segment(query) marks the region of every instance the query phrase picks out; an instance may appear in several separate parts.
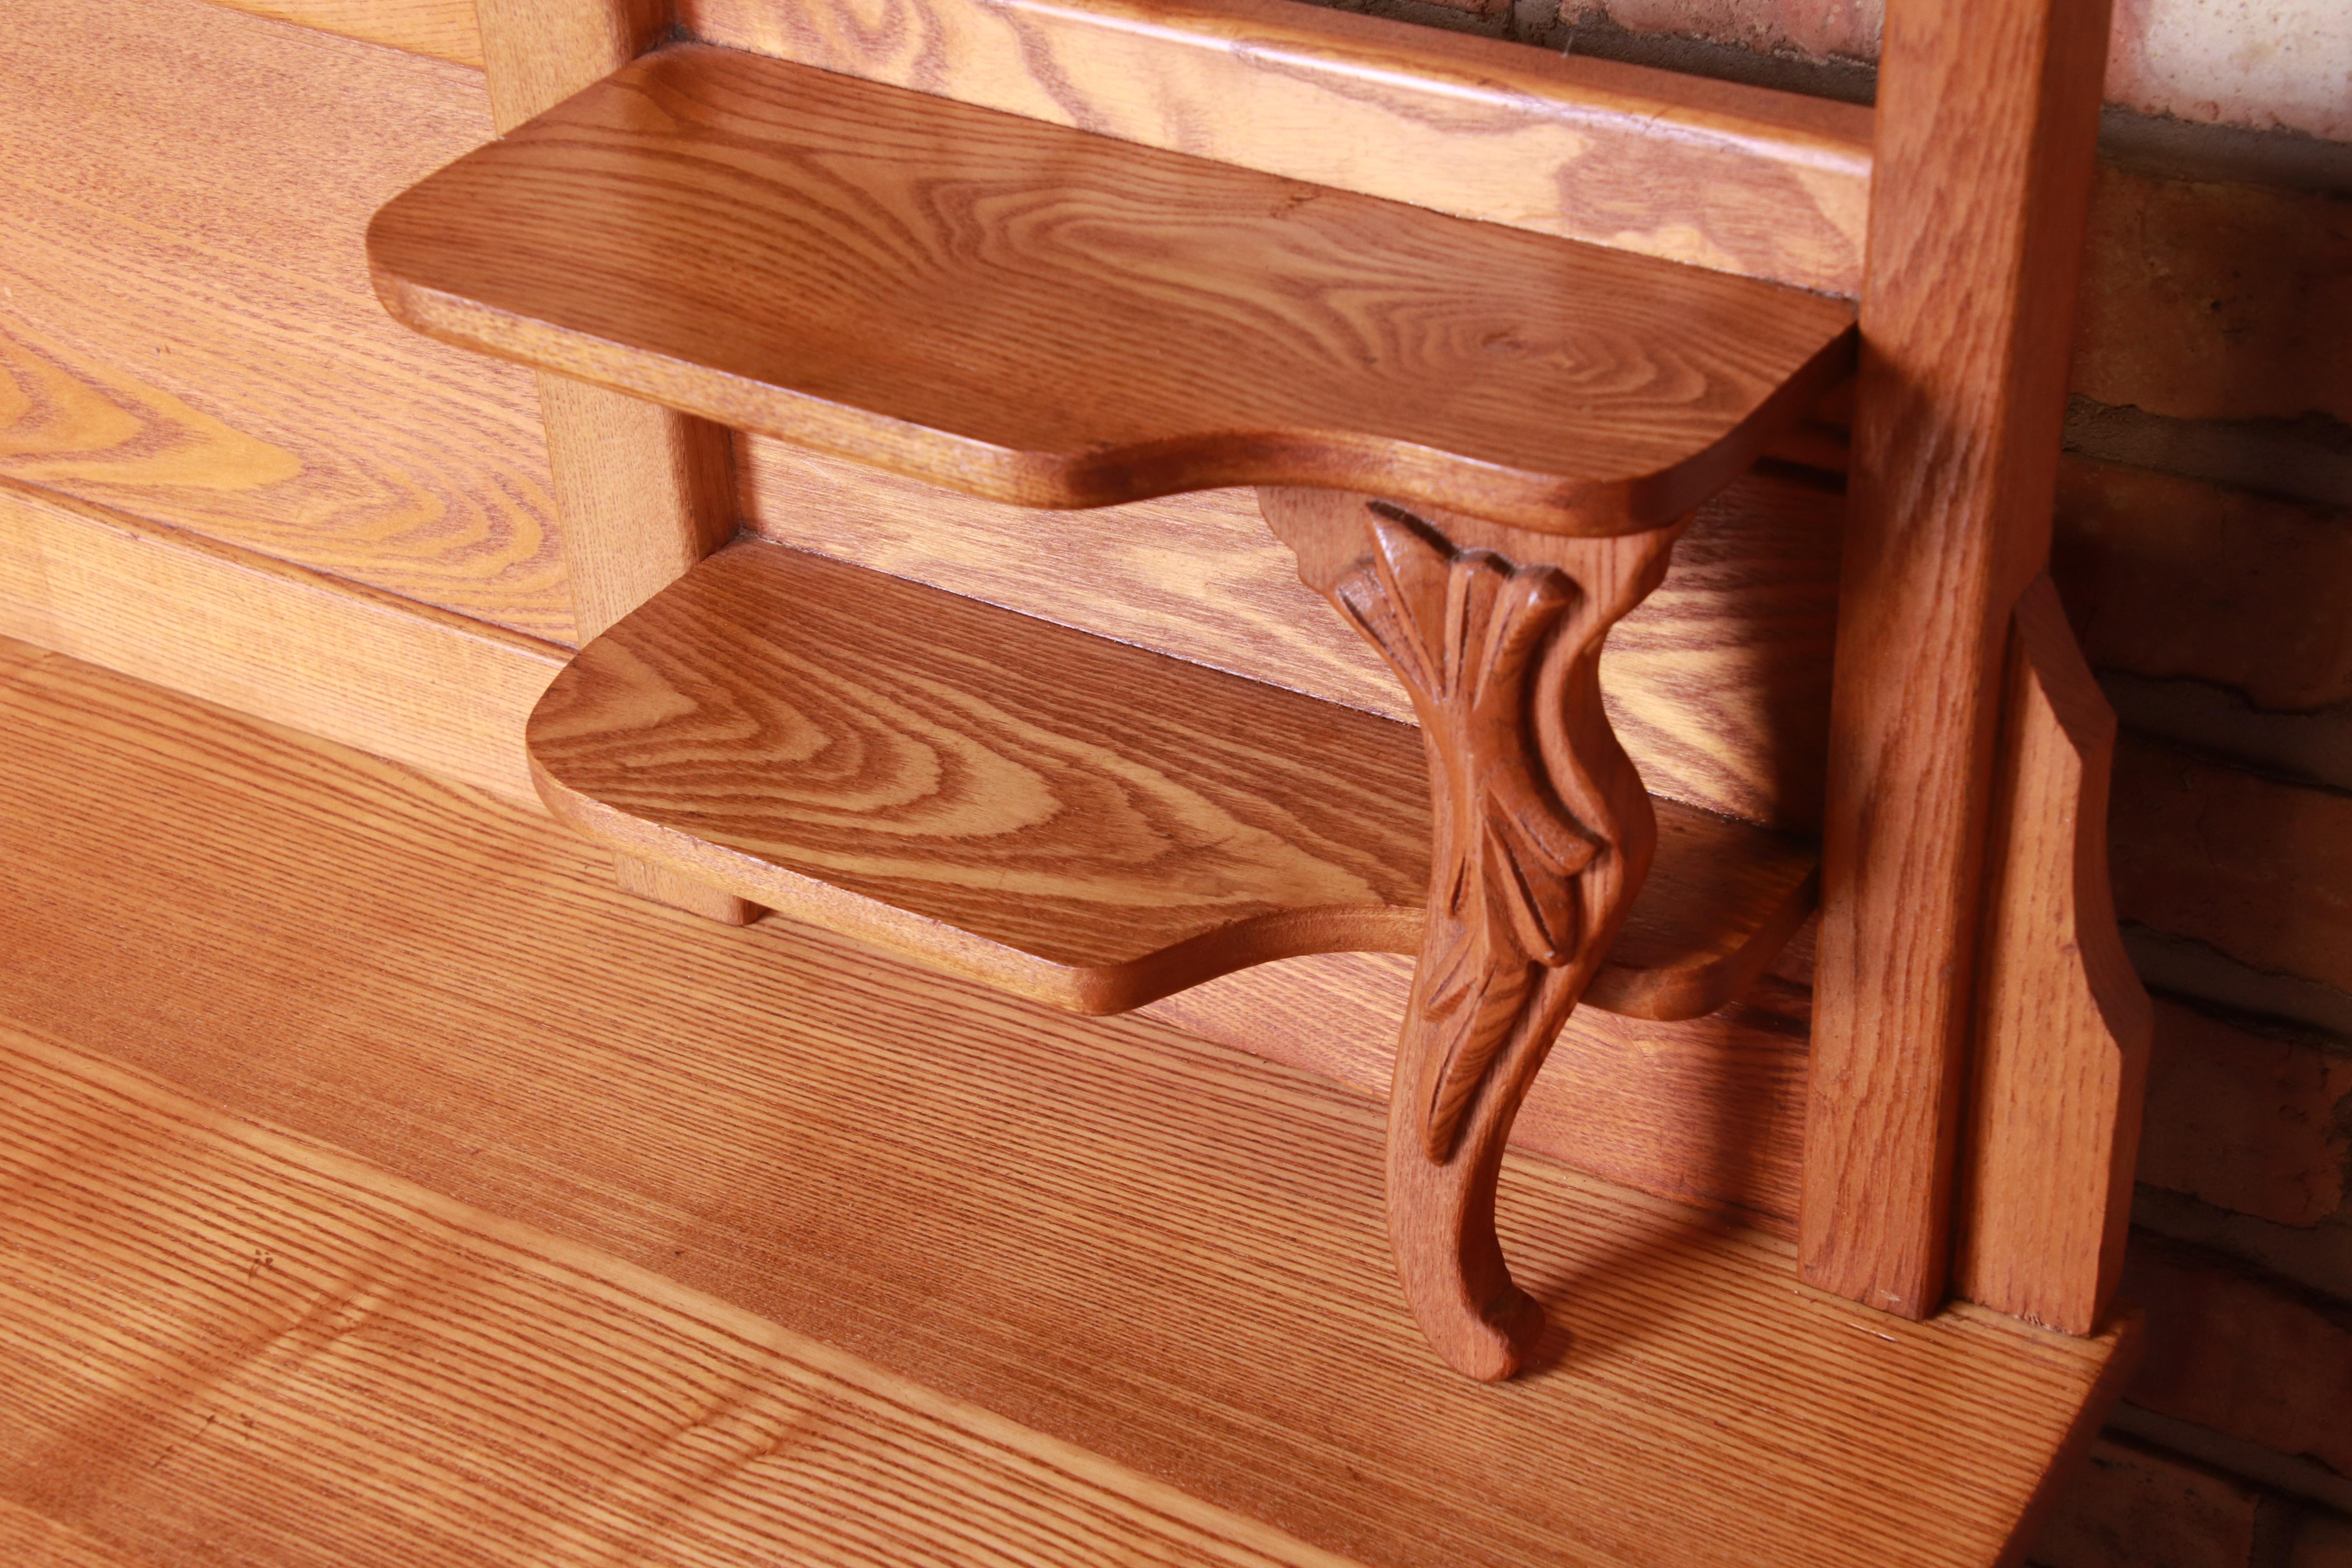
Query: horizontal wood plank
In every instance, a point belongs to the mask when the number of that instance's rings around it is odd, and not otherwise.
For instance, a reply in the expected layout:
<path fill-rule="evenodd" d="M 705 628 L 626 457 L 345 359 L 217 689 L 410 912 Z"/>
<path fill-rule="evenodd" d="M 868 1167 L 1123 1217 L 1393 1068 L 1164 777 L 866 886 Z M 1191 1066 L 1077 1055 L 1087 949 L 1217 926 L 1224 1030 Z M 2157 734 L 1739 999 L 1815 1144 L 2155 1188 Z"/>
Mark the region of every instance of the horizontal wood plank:
<path fill-rule="evenodd" d="M 749 541 L 713 556 L 592 644 L 554 681 L 531 719 L 529 743 L 542 797 L 559 817 L 616 847 L 771 908 L 1059 1005 L 1092 1013 L 1121 1011 L 1231 969 L 1306 952 L 1420 951 L 1431 846 L 1425 750 L 1411 727 L 814 555 Z M 1669 803 L 1660 813 L 1657 866 L 1591 994 L 1596 1004 L 1649 1017 L 1688 1017 L 1714 1010 L 1761 969 L 1811 910 L 1812 861 L 1805 845 Z"/>
<path fill-rule="evenodd" d="M 1513 1123 L 1512 1144 L 1613 1183 L 1721 1213 L 1780 1237 L 1795 1236 L 1811 1000 L 1809 988 L 1775 973 L 1749 984 L 1728 1005 L 1695 1019 L 1658 1022 L 1585 1005 L 1570 1015 Z M 1141 1012 L 1210 1040 L 1386 1099 L 1413 961 L 1393 954 L 1346 952 L 1290 959 L 1228 974 L 1149 1005 Z"/>
<path fill-rule="evenodd" d="M 535 802 L 522 742 L 527 714 L 567 656 L 559 647 L 170 528 L 0 480 L 0 633 L 522 801 Z"/>
<path fill-rule="evenodd" d="M 1739 473 L 1851 365 L 1853 307 L 1841 300 L 1298 183 L 732 50 L 681 45 L 649 55 L 399 196 L 375 216 L 368 241 L 377 285 L 393 313 L 429 335 L 1003 501 L 1080 508 L 1221 485 L 1302 484 L 1356 489 L 1553 532 L 1630 532 L 1672 521 Z"/>
<path fill-rule="evenodd" d="M 444 1198 L 332 1151 L 251 1126 L 132 1074 L 0 1025 L 0 1095 L 12 1131 L 0 1157 L 8 1222 L 0 1236 L 0 1495 L 49 1509 L 61 1525 L 159 1559 L 233 1558 L 250 1565 L 592 1565 L 649 1561 L 707 1568 L 769 1558 L 814 1564 L 1087 1562 L 1339 1568 L 1339 1560 L 1077 1450 L 927 1391 L 643 1269 Z"/>
<path fill-rule="evenodd" d="M 1087 511 L 1037 512 L 958 493 L 762 437 L 740 437 L 738 466 L 745 525 L 765 538 L 891 573 L 1034 616 L 1412 722 L 1404 690 L 1369 647 L 1298 580 L 1294 557 L 1267 530 L 1250 490 L 1210 490 Z M 1843 499 L 1829 478 L 1783 469 L 1745 476 L 1702 510 L 1680 542 L 1664 584 L 1618 625 L 1602 657 L 1603 696 L 1611 720 L 1653 794 L 1794 832 L 1818 832 Z"/>
<path fill-rule="evenodd" d="M 2105 1401 L 2115 1341 L 2049 1337 L 1973 1309 L 1906 1323 L 1795 1287 L 1789 1247 L 1527 1160 L 1505 1169 L 1505 1239 L 1562 1328 L 1540 1373 L 1499 1390 L 1454 1378 L 1419 1343 L 1387 1270 L 1379 1210 L 1378 1106 L 1140 1020 L 1071 1021 L 774 923 L 730 931 L 624 898 L 593 856 L 540 816 L 59 659 L 2 681 L 0 937 L 22 961 L 0 969 L 0 1017 L 499 1215 L 617 1257 L 1203 1499 L 1368 1563 L 1982 1564 L 1999 1555 L 2038 1480 Z"/>
<path fill-rule="evenodd" d="M 1485 220 L 1838 293 L 1858 294 L 1871 153 L 1868 110 L 1278 0 L 929 0 L 877 6 L 868 0 L 682 0 L 679 16 L 694 37 L 1103 134 Z"/>
<path fill-rule="evenodd" d="M 0 473 L 534 635 L 569 641 L 572 621 L 531 377 L 420 340 L 386 317 L 369 289 L 362 246 L 367 216 L 390 195 L 491 134 L 479 72 L 189 0 L 62 0 L 55 5 L 0 7 L 0 58 L 12 62 L 8 90 L 0 93 Z"/>

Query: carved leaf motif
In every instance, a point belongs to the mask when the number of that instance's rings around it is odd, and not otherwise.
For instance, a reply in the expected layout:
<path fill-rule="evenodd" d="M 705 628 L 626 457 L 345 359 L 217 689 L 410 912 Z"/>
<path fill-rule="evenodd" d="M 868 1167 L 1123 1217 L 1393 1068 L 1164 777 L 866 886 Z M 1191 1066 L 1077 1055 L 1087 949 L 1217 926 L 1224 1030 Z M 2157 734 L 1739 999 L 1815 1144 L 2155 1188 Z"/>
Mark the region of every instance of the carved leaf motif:
<path fill-rule="evenodd" d="M 1370 525 L 1375 550 L 1335 584 L 1335 597 L 1390 662 L 1412 695 L 1434 760 L 1443 895 L 1433 910 L 1419 1005 L 1440 1036 L 1422 1084 L 1424 1142 L 1433 1160 L 1450 1159 L 1457 1131 L 1499 1050 L 1521 1026 L 1535 994 L 1535 967 L 1565 965 L 1576 954 L 1580 932 L 1574 880 L 1599 853 L 1595 839 L 1564 807 L 1542 775 L 1532 706 L 1534 678 L 1549 635 L 1578 598 L 1576 585 L 1556 567 L 1514 564 L 1488 550 L 1457 551 L 1403 519 L 1375 511 Z"/>

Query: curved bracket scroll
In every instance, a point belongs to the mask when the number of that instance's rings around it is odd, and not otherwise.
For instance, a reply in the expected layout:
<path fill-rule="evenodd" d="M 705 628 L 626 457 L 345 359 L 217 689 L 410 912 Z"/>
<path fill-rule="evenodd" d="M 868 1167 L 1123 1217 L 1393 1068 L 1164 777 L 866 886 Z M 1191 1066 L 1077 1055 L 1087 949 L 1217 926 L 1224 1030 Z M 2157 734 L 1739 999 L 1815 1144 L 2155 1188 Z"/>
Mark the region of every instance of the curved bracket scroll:
<path fill-rule="evenodd" d="M 1267 522 L 1297 553 L 1302 581 L 1326 596 L 1385 658 L 1412 696 L 1427 749 L 1436 832 L 1423 947 L 1396 1058 L 1388 1131 L 1388 1213 L 1398 1268 L 1416 1317 L 1434 1349 L 1461 1373 L 1490 1382 L 1517 1372 L 1543 1325 L 1542 1309 L 1513 1284 L 1493 1226 L 1496 1184 L 1512 1120 L 1557 1034 L 1605 959 L 1648 868 L 1656 834 L 1649 796 L 1601 711 L 1597 660 L 1609 630 L 1661 581 L 1681 525 L 1606 540 L 1545 535 L 1442 514 L 1435 520 L 1360 496 L 1298 489 L 1260 491 Z"/>

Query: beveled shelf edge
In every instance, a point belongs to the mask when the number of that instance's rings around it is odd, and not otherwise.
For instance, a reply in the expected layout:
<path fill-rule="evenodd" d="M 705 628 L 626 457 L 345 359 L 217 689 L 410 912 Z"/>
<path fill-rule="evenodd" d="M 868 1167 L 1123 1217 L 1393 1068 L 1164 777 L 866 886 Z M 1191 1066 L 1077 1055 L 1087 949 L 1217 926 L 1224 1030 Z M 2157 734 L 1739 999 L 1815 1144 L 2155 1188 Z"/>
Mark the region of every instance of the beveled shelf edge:
<path fill-rule="evenodd" d="M 551 816 L 584 837 L 800 922 L 879 947 L 940 971 L 1079 1014 L 1103 1016 L 1132 1010 L 1237 971 L 1287 958 L 1354 951 L 1418 955 L 1424 911 L 1405 907 L 1311 910 L 1247 920 L 1116 966 L 1077 967 L 1051 961 L 637 817 L 580 793 L 554 779 L 534 757 L 530 775 Z M 1818 871 L 1806 876 L 1747 943 L 1731 954 L 1654 968 L 1606 964 L 1585 996 L 1587 1005 L 1655 1023 L 1690 1020 L 1725 1006 L 1766 969 L 1813 911 L 1818 897 Z"/>
<path fill-rule="evenodd" d="M 622 853 L 802 922 L 881 947 L 937 969 L 1083 1015 L 1126 1012 L 1236 971 L 1286 958 L 1347 952 L 1421 953 L 1425 913 L 1419 901 L 1300 908 L 1249 915 L 1192 934 L 1121 962 L 1081 965 L 1060 962 L 622 809 L 572 786 L 544 763 L 534 745 L 529 763 L 533 784 L 551 815 L 579 833 Z M 1677 857 L 1709 868 L 1720 859 L 1724 835 L 1785 843 L 1767 830 L 1721 818 L 1664 797 L 1652 797 L 1665 831 L 1649 905 L 1638 899 L 1618 949 L 1643 947 L 1663 962 L 1606 963 L 1587 998 L 1602 1010 L 1656 1022 L 1698 1017 L 1728 1003 L 1767 967 L 1809 917 L 1817 902 L 1818 864 L 1791 848 L 1772 864 L 1751 856 L 1743 870 L 1761 866 L 1762 896 L 1744 895 L 1754 924 L 1731 928 L 1738 939 L 1696 949 L 1668 905 L 1688 901 L 1687 888 L 1711 879 L 1674 865 Z M 1175 658 L 1134 650 L 1174 679 L 1213 686 L 1245 679 Z M 825 564 L 920 600 L 944 592 L 842 562 Z M 1248 686 L 1383 726 L 1395 722 L 1253 680 Z M 1048 629 L 1054 637 L 1092 636 L 987 605 L 1014 636 L 1024 625 Z M 694 571 L 719 570 L 734 551 L 783 551 L 780 545 L 740 542 Z M 626 637 L 626 618 L 597 641 Z M 532 720 L 559 696 L 561 676 Z"/>
<path fill-rule="evenodd" d="M 400 277 L 371 261 L 371 281 L 386 311 L 411 330 L 446 345 L 656 404 L 680 413 L 982 499 L 1042 510 L 1087 510 L 1210 489 L 1289 487 L 1373 491 L 1425 508 L 1453 510 L 1540 533 L 1600 538 L 1648 531 L 1702 505 L 1760 459 L 1790 448 L 1803 461 L 1822 462 L 1823 442 L 1801 426 L 1805 414 L 1854 373 L 1859 329 L 1850 324 L 1725 436 L 1665 468 L 1622 482 L 1580 484 L 1403 442 L 1339 432 L 1256 430 L 1210 433 L 1175 441 L 1062 453 L 1018 450 L 974 440 L 543 321 L 509 316 L 478 302 Z"/>
<path fill-rule="evenodd" d="M 1818 908 L 1821 877 L 1817 862 L 1801 879 L 1790 884 L 1781 899 L 1735 951 L 1651 967 L 1613 960 L 1603 966 L 1583 995 L 1582 1004 L 1622 1016 L 1658 1022 L 1675 1022 L 1701 1017 L 1733 1002 L 1769 968 Z M 1678 805 L 1654 795 L 1653 806 Z"/>
<path fill-rule="evenodd" d="M 1286 958 L 1328 952 L 1377 952 L 1412 954 L 1419 951 L 1422 910 L 1399 908 L 1337 908 L 1256 917 L 1179 942 L 1126 963 L 1097 966 L 1066 965 L 634 816 L 570 788 L 532 758 L 530 775 L 551 816 L 589 838 L 817 929 L 866 942 L 950 974 L 1087 1016 L 1124 1013 L 1235 971 Z"/>

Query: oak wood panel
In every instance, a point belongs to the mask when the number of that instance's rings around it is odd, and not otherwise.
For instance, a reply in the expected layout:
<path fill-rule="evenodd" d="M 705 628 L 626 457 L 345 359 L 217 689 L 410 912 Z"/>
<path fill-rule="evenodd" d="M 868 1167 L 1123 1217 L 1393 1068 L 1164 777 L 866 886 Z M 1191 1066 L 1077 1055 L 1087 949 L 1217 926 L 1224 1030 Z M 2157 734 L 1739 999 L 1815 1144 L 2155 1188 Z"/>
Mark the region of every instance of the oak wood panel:
<path fill-rule="evenodd" d="M 670 0 L 477 0 L 492 115 L 501 135 L 606 76 L 653 46 L 675 22 Z"/>
<path fill-rule="evenodd" d="M 574 618 L 582 641 L 594 637 L 735 532 L 731 444 L 725 430 L 642 401 L 559 376 L 541 375 L 539 397 L 556 488 Z M 658 0 L 485 0 L 482 12 L 490 42 L 489 92 L 498 130 L 508 132 L 621 67 L 652 46 L 671 22 L 669 7 Z"/>
<path fill-rule="evenodd" d="M 65 0 L 60 5 L 0 7 L 0 52 L 12 72 L 0 101 L 0 472 L 532 634 L 564 640 L 572 631 L 530 378 L 421 341 L 386 319 L 369 290 L 361 245 L 367 215 L 389 195 L 488 134 L 480 76 L 462 68 L 232 12 L 201 0 Z"/>
<path fill-rule="evenodd" d="M 1388 1277 L 1378 1213 L 1378 1108 L 1348 1093 L 1133 1019 L 1080 1023 L 772 922 L 731 932 L 624 899 L 578 843 L 536 815 L 58 659 L 0 687 L 12 746 L 0 753 L 0 934 L 23 961 L 0 968 L 0 1017 L 478 1206 L 614 1257 L 1364 1563 L 1981 1564 L 1996 1557 L 2034 1482 L 2111 1397 L 2116 1341 L 2051 1337 L 1973 1308 L 1908 1324 L 1792 1285 L 1790 1247 L 1528 1160 L 1507 1167 L 1504 1222 L 1514 1254 L 1564 1327 L 1547 1371 L 1500 1392 L 1454 1378 L 1417 1342 Z"/>
<path fill-rule="evenodd" d="M 1418 951 L 1432 839 L 1423 745 L 1412 728 L 814 555 L 750 542 L 717 555 L 582 652 L 551 686 L 530 721 L 530 745 L 542 797 L 560 818 L 611 845 L 762 905 L 1080 1012 L 1118 1012 L 1230 968 L 1307 951 Z M 1694 810 L 1660 813 L 1664 869 L 1595 990 L 1607 1005 L 1654 1016 L 1689 1016 L 1718 1006 L 1783 944 L 1810 908 L 1811 859 L 1805 846 Z"/>
<path fill-rule="evenodd" d="M 475 7 L 470 0 L 212 0 L 229 8 L 478 68 L 482 64 L 482 50 Z"/>
<path fill-rule="evenodd" d="M 599 387 L 542 373 L 538 379 L 542 420 L 556 490 L 575 628 L 584 643 L 671 582 L 735 531 L 731 438 L 723 427 Z M 629 62 L 673 26 L 668 0 L 479 0 L 494 121 L 502 135 Z M 735 925 L 757 920 L 758 907 L 681 877 L 675 870 L 622 857 L 615 858 L 615 877 L 624 889 Z"/>
<path fill-rule="evenodd" d="M 29 1568 L 152 1568 L 147 1563 L 30 1508 L 0 1498 L 0 1559 Z"/>
<path fill-rule="evenodd" d="M 1932 1311 L 1943 1296 L 1989 795 L 2010 611 L 2047 560 L 2070 340 L 2097 126 L 2106 0 L 1995 0 L 1962 10 L 1930 0 L 1892 0 L 1880 68 L 1876 157 L 1829 755 L 1821 927 L 1801 1236 L 1809 1282 L 1909 1316 Z"/>
<path fill-rule="evenodd" d="M 0 676 L 20 666 L 32 664 L 51 657 L 50 651 L 36 645 L 0 634 Z"/>
<path fill-rule="evenodd" d="M 862 0 L 794 5 L 769 0 L 683 0 L 679 18 L 693 36 L 1067 126 L 1455 214 L 1837 293 L 1858 294 L 1869 174 L 1869 114 L 1864 109 L 1276 0 L 1093 0 L 1080 7 L 1043 0 L 934 0 L 883 5 Z"/>
<path fill-rule="evenodd" d="M 1237 482 L 1336 485 L 1555 531 L 1619 533 L 1674 520 L 1746 468 L 1851 363 L 1851 307 L 1835 300 L 1280 179 L 732 50 L 680 45 L 647 57 L 397 197 L 371 224 L 369 251 L 386 306 L 421 331 L 725 422 L 1023 505 L 1090 506 Z"/>
<path fill-rule="evenodd" d="M 522 742 L 528 712 L 567 657 L 562 647 L 180 531 L 0 480 L 0 632 L 521 801 L 535 802 Z"/>
<path fill-rule="evenodd" d="M 1248 490 L 1210 490 L 1094 510 L 1045 514 L 930 486 L 765 438 L 743 437 L 737 457 L 746 525 L 763 537 L 892 573 L 1035 616 L 1409 721 L 1411 704 L 1380 660 L 1298 581 L 1291 553 L 1269 532 Z M 1681 541 L 1664 584 L 1619 625 L 1602 656 L 1603 697 L 1610 718 L 1653 794 L 1792 831 L 1818 832 L 1843 500 L 1829 478 L 1781 470 L 1744 476 L 1701 510 Z"/>
<path fill-rule="evenodd" d="M 825 1564 L 1092 1562 L 1339 1568 L 1343 1560 L 898 1377 L 597 1251 L 470 1208 L 320 1145 L 254 1127 L 137 1075 L 0 1025 L 0 1093 L 12 1133 L 0 1156 L 9 1218 L 0 1246 L 0 1490 L 89 1536 L 161 1560 L 276 1564 L 586 1565 L 652 1561 L 695 1568 L 766 1560 Z"/>
<path fill-rule="evenodd" d="M 1617 1184 L 1731 1215 L 1776 1236 L 1793 1237 L 1796 1226 L 1810 1007 L 1808 990 L 1777 975 L 1749 984 L 1729 1005 L 1700 1017 L 1677 1022 L 1641 1019 L 1587 1005 L 1570 1016 L 1513 1123 L 1512 1144 Z M 1241 971 L 1148 1005 L 1142 1011 L 1201 1037 L 1386 1098 L 1412 970 L 1410 957 L 1349 952 L 1295 958 Z"/>
<path fill-rule="evenodd" d="M 2019 602 L 2011 646 L 1978 1006 L 1979 1014 L 1954 1279 L 1958 1291 L 2043 1326 L 2083 1334 L 2105 1321 L 2123 1266 L 2154 1019 L 2149 998 L 2133 971 L 2117 929 L 2106 848 L 2107 802 L 2117 723 L 2075 643 L 2053 583 L 2039 577 Z"/>

